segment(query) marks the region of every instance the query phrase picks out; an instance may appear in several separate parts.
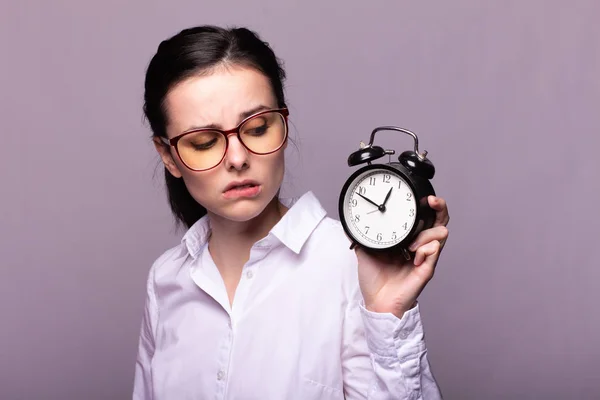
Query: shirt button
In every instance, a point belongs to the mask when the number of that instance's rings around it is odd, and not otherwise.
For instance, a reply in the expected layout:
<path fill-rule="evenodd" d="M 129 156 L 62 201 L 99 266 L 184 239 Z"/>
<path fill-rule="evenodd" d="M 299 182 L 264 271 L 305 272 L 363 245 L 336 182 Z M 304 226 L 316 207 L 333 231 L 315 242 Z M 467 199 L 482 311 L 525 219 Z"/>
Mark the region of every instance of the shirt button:
<path fill-rule="evenodd" d="M 246 275 L 248 279 L 252 279 L 253 277 L 253 273 L 250 269 L 249 271 L 247 271 Z"/>
<path fill-rule="evenodd" d="M 404 340 L 405 339 L 407 339 L 408 335 L 406 331 L 401 331 L 399 337 L 400 335 L 400 338 Z"/>
<path fill-rule="evenodd" d="M 225 375 L 224 371 L 220 370 L 221 371 L 218 371 L 217 375 L 217 379 L 219 380 L 223 380 L 225 376 Z"/>

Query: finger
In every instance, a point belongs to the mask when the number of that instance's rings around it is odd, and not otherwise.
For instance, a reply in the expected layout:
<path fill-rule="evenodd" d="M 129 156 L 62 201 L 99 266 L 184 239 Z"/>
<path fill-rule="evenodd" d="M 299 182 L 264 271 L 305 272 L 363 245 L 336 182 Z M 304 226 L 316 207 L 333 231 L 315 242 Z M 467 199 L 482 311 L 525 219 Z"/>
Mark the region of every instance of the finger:
<path fill-rule="evenodd" d="M 446 201 L 443 198 L 430 195 L 428 199 L 429 206 L 436 211 L 436 218 L 433 226 L 439 226 L 441 225 L 446 226 L 449 221 L 449 215 Z"/>
<path fill-rule="evenodd" d="M 447 227 L 440 225 L 429 229 L 422 231 L 411 244 L 408 249 L 413 252 L 421 246 L 434 240 L 437 240 L 443 245 L 448 237 L 449 232 Z"/>
<path fill-rule="evenodd" d="M 420 266 L 424 261 L 429 260 L 433 257 L 432 266 L 435 262 L 435 258 L 438 256 L 440 249 L 441 245 L 439 241 L 435 240 L 425 244 L 417 249 L 415 254 L 414 263 L 415 266 Z"/>

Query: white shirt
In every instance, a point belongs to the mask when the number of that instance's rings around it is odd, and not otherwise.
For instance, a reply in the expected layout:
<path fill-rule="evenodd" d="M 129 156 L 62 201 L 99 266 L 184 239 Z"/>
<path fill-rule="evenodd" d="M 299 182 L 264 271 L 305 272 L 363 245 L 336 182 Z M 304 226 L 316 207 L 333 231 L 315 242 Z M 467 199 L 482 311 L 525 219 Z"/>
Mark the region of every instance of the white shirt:
<path fill-rule="evenodd" d="M 149 273 L 146 306 L 142 324 L 136 368 L 133 398 L 162 400 L 213 399 L 302 400 L 335 399 L 440 399 L 441 395 L 429 366 L 418 304 L 400 319 L 391 314 L 366 311 L 358 283 L 357 260 L 339 222 L 330 218 L 312 193 L 308 192 L 295 202 L 282 202 L 291 208 L 265 237 L 253 245 L 231 308 L 224 284 L 207 247 L 211 223 L 206 215 L 187 231 L 179 245 L 167 251 L 155 261 Z"/>

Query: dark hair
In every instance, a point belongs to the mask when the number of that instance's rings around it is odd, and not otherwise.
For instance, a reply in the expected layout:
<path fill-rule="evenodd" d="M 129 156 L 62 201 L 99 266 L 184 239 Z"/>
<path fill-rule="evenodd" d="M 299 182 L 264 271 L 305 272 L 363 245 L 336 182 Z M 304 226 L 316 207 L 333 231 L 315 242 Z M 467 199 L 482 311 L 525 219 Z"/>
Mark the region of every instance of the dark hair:
<path fill-rule="evenodd" d="M 190 77 L 206 73 L 220 65 L 234 64 L 253 68 L 264 74 L 269 80 L 279 107 L 286 107 L 283 84 L 285 80 L 285 72 L 280 61 L 266 42 L 262 41 L 257 34 L 246 28 L 223 28 L 209 25 L 186 29 L 161 43 L 156 53 L 151 60 L 147 69 L 145 79 L 144 105 L 143 109 L 154 136 L 166 137 L 167 116 L 165 106 L 165 99 L 170 89 L 180 82 Z M 175 178 L 165 167 L 165 180 L 171 210 L 177 221 L 189 228 L 199 219 L 206 214 L 206 210 L 192 197 L 181 178 Z"/>

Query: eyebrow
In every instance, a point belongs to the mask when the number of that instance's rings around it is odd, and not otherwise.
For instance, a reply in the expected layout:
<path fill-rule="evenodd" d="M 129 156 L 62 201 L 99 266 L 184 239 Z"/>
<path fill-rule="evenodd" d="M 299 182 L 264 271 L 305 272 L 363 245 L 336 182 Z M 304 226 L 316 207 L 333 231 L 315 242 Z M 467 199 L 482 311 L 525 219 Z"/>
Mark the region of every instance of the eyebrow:
<path fill-rule="evenodd" d="M 240 122 L 248 117 L 261 111 L 264 111 L 272 109 L 272 107 L 268 107 L 264 105 L 259 105 L 239 114 L 239 120 Z M 192 131 L 203 129 L 222 129 L 221 125 L 215 124 L 210 124 L 206 125 L 198 126 L 196 125 L 192 126 L 182 132 L 182 133 L 186 133 Z"/>

